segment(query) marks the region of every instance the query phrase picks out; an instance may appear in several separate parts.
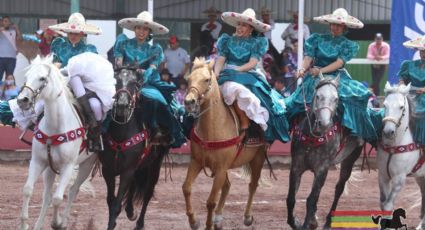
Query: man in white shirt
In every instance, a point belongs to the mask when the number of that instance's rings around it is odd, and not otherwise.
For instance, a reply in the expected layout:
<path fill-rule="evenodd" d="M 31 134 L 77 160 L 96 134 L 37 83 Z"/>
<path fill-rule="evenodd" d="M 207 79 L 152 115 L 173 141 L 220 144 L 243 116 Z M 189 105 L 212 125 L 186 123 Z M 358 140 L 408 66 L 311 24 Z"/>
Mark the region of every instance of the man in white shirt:
<path fill-rule="evenodd" d="M 0 30 L 0 84 L 2 83 L 3 75 L 6 74 L 6 77 L 13 74 L 16 64 L 17 49 L 16 42 L 21 39 L 21 34 L 19 29 L 16 25 L 12 24 L 8 16 L 4 16 L 1 21 Z"/>
<path fill-rule="evenodd" d="M 291 13 L 293 18 L 293 23 L 290 24 L 281 35 L 282 38 L 285 42 L 285 49 L 286 47 L 290 47 L 292 46 L 292 42 L 290 41 L 297 40 L 298 40 L 298 11 L 289 11 L 290 15 Z M 310 32 L 309 27 L 305 24 L 303 24 L 303 40 L 307 39 L 310 35 Z M 307 21 L 306 18 L 304 18 L 304 21 Z"/>
<path fill-rule="evenodd" d="M 175 85 L 178 85 L 179 81 L 185 76 L 189 69 L 190 62 L 190 58 L 186 50 L 180 47 L 178 39 L 175 35 L 171 35 L 169 39 L 169 46 L 164 52 L 165 57 L 164 62 L 164 68 L 168 69 L 171 75 L 171 79 Z"/>
<path fill-rule="evenodd" d="M 204 11 L 203 12 L 203 13 L 208 15 L 208 22 L 202 25 L 201 30 L 202 31 L 210 31 L 212 37 L 216 40 L 218 39 L 222 26 L 218 21 L 217 23 L 217 18 L 222 12 L 218 10 L 213 6 L 210 7 L 210 8 Z"/>

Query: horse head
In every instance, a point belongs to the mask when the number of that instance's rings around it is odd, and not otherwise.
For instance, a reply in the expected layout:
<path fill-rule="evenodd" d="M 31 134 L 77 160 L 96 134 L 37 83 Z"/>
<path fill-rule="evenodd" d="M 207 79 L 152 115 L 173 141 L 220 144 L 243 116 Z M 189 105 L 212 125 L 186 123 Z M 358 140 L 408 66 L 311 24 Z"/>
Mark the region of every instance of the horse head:
<path fill-rule="evenodd" d="M 406 213 L 404 209 L 403 208 L 399 208 L 393 211 L 393 219 L 398 217 L 399 220 L 401 216 L 402 217 L 405 219 L 406 217 Z"/>
<path fill-rule="evenodd" d="M 123 124 L 129 122 L 136 106 L 136 102 L 138 97 L 138 92 L 140 84 L 137 80 L 137 75 L 136 68 L 130 67 L 122 67 L 118 69 L 117 68 L 116 79 L 117 77 L 116 93 L 114 97 L 114 102 L 112 110 L 112 118 L 115 122 Z"/>
<path fill-rule="evenodd" d="M 404 129 L 408 125 L 409 117 L 409 105 L 407 97 L 411 87 L 409 82 L 408 86 L 402 85 L 391 86 L 387 81 L 384 91 L 386 95 L 383 105 L 384 104 L 385 117 L 383 119 L 383 133 L 384 137 L 390 140 L 394 140 L 396 136 L 397 130 L 401 125 Z"/>
<path fill-rule="evenodd" d="M 324 78 L 321 74 L 320 78 L 321 78 L 318 84 L 315 89 L 315 93 L 313 98 L 312 111 L 314 114 L 316 119 L 315 122 L 315 129 L 322 133 L 329 129 L 333 124 L 333 118 L 336 112 L 337 107 L 339 98 L 338 95 L 339 76 L 334 79 L 328 78 Z"/>
<path fill-rule="evenodd" d="M 201 106 L 212 97 L 211 92 L 213 87 L 218 87 L 217 83 L 216 78 L 212 69 L 212 64 L 207 64 L 204 58 L 195 58 L 195 59 L 191 74 L 187 77 L 188 83 L 188 91 L 184 103 L 187 111 L 195 116 L 200 114 Z"/>
<path fill-rule="evenodd" d="M 38 55 L 32 62 L 25 73 L 26 81 L 21 91 L 17 97 L 17 102 L 20 108 L 24 110 L 32 109 L 35 104 L 36 100 L 41 99 L 47 100 L 54 99 L 59 96 L 64 89 L 66 89 L 65 84 L 61 75 L 60 70 L 56 66 L 52 64 L 52 56 L 41 58 Z"/>

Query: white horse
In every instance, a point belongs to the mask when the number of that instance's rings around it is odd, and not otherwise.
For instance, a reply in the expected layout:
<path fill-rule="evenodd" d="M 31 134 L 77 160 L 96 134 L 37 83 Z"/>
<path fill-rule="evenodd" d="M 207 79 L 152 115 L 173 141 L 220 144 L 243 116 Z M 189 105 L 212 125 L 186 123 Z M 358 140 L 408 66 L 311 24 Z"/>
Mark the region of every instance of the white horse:
<path fill-rule="evenodd" d="M 51 202 L 54 208 L 51 226 L 55 229 L 66 229 L 67 224 L 72 202 L 75 198 L 81 185 L 89 175 L 96 159 L 96 155 L 83 153 L 79 155 L 85 132 L 82 128 L 82 124 L 72 104 L 73 98 L 58 68 L 53 65 L 51 58 L 42 59 L 38 56 L 28 68 L 26 75 L 27 80 L 20 93 L 17 98 L 18 105 L 23 110 L 33 109 L 35 102 L 39 100 L 44 100 L 44 116 L 39 123 L 32 142 L 32 156 L 29 167 L 28 177 L 25 185 L 23 189 L 24 198 L 21 216 L 20 229 L 28 229 L 28 208 L 35 182 L 43 172 L 44 182 L 43 202 L 39 217 L 35 225 L 34 229 L 43 229 L 46 212 Z M 74 169 L 78 164 L 79 170 L 77 177 L 69 192 L 67 205 L 61 218 L 58 209 L 62 202 L 65 189 L 69 182 Z M 52 188 L 57 172 L 59 173 L 59 183 L 52 199 Z"/>
<path fill-rule="evenodd" d="M 382 141 L 378 146 L 378 153 L 377 158 L 379 173 L 380 201 L 381 210 L 393 211 L 394 207 L 394 202 L 405 182 L 407 175 L 411 173 L 415 178 L 421 190 L 422 198 L 421 217 L 422 219 L 418 229 L 425 229 L 424 215 L 425 211 L 425 167 L 419 164 L 421 156 L 419 147 L 414 142 L 412 132 L 409 123 L 409 119 L 412 113 L 412 105 L 409 101 L 408 95 L 411 88 L 410 84 L 406 86 L 404 85 L 395 86 L 393 87 L 387 82 L 385 89 L 386 97 L 384 101 L 385 115 L 383 119 Z"/>

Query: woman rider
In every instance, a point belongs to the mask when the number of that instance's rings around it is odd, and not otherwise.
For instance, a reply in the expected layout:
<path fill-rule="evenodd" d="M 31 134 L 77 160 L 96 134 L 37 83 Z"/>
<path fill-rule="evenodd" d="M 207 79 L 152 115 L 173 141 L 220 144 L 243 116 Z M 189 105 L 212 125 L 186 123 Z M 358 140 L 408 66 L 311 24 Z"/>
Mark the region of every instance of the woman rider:
<path fill-rule="evenodd" d="M 179 123 L 175 116 L 173 96 L 172 95 L 176 88 L 174 84 L 167 83 L 160 80 L 160 76 L 157 69 L 164 58 L 163 51 L 160 45 L 156 44 L 152 45 L 148 42 L 152 39 L 152 35 L 162 35 L 168 33 L 169 30 L 164 26 L 153 21 L 152 15 L 148 11 L 143 11 L 135 18 L 126 18 L 122 19 L 117 23 L 122 27 L 131 30 L 135 32 L 135 38 L 131 39 L 121 39 L 117 41 L 114 47 L 114 54 L 116 58 L 116 62 L 117 66 L 132 65 L 136 63 L 141 70 L 139 74 L 143 79 L 143 83 L 140 92 L 144 99 L 143 106 L 144 116 L 143 120 L 147 120 L 149 127 L 153 132 L 154 136 L 163 138 L 173 147 L 178 147 L 186 141 Z"/>
<path fill-rule="evenodd" d="M 305 42 L 305 56 L 303 60 L 302 67 L 297 73 L 297 77 L 303 77 L 303 82 L 290 97 L 285 99 L 289 120 L 292 121 L 299 115 L 305 113 L 304 99 L 308 105 L 311 105 L 315 87 L 320 80 L 318 76 L 321 73 L 333 78 L 340 76 L 338 91 L 339 97 L 339 102 L 337 114 L 342 125 L 352 131 L 350 135 L 359 136 L 371 141 L 376 139 L 376 135 L 367 106 L 368 100 L 371 94 L 367 88 L 359 82 L 351 78 L 344 66 L 349 60 L 356 56 L 359 48 L 358 44 L 348 39 L 344 35 L 348 28 L 358 29 L 363 27 L 363 23 L 357 19 L 349 15 L 345 9 L 339 8 L 331 14 L 313 18 L 320 23 L 330 24 L 330 33 L 322 34 L 312 34 Z"/>
<path fill-rule="evenodd" d="M 420 38 L 415 39 L 402 43 L 405 47 L 419 50 L 420 58 L 419 60 L 407 60 L 402 63 L 399 73 L 398 73 L 400 84 L 411 84 L 411 89 L 409 95 L 413 100 L 414 104 L 413 108 L 414 108 L 413 114 L 411 116 L 413 127 L 413 136 L 415 143 L 420 144 L 422 147 L 425 146 L 425 78 L 425 36 Z"/>
<path fill-rule="evenodd" d="M 251 121 L 260 126 L 264 133 L 265 141 L 270 142 L 277 140 L 284 142 L 289 141 L 288 128 L 288 123 L 285 116 L 285 111 L 283 107 L 274 97 L 277 93 L 271 89 L 264 76 L 258 69 L 258 63 L 266 52 L 268 48 L 268 43 L 267 38 L 258 36 L 259 34 L 270 30 L 270 26 L 256 19 L 255 11 L 249 8 L 242 13 L 226 12 L 222 14 L 223 21 L 237 29 L 232 37 L 224 33 L 218 40 L 217 45 L 218 55 L 214 70 L 216 76 L 219 76 L 218 82 L 226 104 L 233 105 L 241 121 L 241 131 L 244 132 L 249 128 Z"/>

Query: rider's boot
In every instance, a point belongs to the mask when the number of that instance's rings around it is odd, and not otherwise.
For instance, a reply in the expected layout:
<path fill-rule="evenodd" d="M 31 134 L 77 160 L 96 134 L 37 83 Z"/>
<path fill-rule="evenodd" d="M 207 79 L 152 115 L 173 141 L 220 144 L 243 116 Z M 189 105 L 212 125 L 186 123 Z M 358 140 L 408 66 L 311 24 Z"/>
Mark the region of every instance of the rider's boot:
<path fill-rule="evenodd" d="M 237 104 L 237 102 L 234 102 L 233 105 L 232 105 L 235 111 L 239 118 L 240 124 L 240 131 L 242 135 L 242 132 L 246 132 L 248 128 L 250 123 L 250 119 L 247 116 L 245 112 L 241 110 Z"/>
<path fill-rule="evenodd" d="M 84 115 L 86 119 L 86 122 L 88 126 L 88 147 L 89 151 L 99 151 L 103 150 L 100 141 L 101 143 L 101 122 L 97 121 L 89 103 L 89 98 L 87 94 L 86 94 L 76 99 L 77 100 L 81 107 Z"/>

